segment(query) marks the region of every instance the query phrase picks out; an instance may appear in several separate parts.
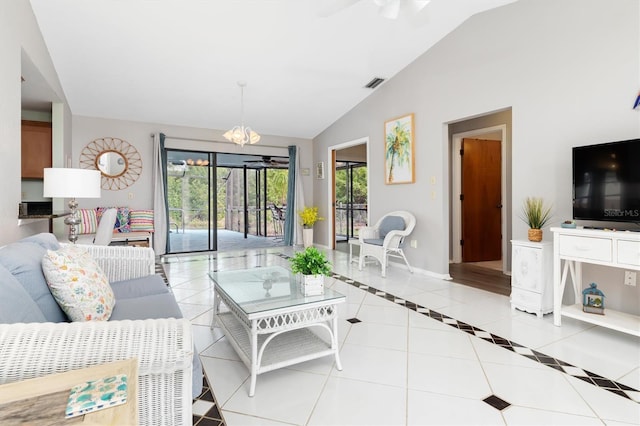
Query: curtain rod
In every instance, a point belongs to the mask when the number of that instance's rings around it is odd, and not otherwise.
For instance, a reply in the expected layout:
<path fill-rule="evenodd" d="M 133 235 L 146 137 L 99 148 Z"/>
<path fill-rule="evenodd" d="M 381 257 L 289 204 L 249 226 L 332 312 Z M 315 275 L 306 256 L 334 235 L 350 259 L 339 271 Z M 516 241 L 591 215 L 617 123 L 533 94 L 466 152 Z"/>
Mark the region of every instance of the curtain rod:
<path fill-rule="evenodd" d="M 224 140 L 220 141 L 220 140 L 193 138 L 181 137 L 164 135 L 166 139 L 181 140 L 190 141 L 205 142 L 209 142 L 229 144 L 235 146 L 239 146 L 232 142 Z M 260 145 L 255 145 L 260 147 L 277 148 L 287 149 L 287 147 L 283 146 L 263 144 L 258 144 Z M 152 138 L 156 136 L 153 132 L 151 135 Z"/>

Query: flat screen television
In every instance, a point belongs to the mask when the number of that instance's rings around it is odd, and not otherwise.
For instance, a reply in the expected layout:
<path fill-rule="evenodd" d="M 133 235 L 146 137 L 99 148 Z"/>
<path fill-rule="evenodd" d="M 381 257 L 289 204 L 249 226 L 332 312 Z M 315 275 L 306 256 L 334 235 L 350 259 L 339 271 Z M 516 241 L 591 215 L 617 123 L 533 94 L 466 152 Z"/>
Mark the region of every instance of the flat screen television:
<path fill-rule="evenodd" d="M 614 222 L 631 222 L 640 223 L 640 139 L 622 141 L 578 147 L 573 147 L 573 219 Z"/>

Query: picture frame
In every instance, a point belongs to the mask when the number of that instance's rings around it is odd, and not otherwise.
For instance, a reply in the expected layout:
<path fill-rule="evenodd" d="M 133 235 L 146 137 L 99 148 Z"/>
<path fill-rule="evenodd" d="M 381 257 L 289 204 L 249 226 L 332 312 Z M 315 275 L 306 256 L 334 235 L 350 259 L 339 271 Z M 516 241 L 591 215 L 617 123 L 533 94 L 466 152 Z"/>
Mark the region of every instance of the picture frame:
<path fill-rule="evenodd" d="M 318 162 L 316 165 L 316 178 L 319 179 L 324 179 L 325 175 L 325 171 L 324 162 Z"/>
<path fill-rule="evenodd" d="M 415 150 L 414 113 L 408 114 L 385 121 L 384 125 L 385 171 L 384 176 L 385 184 L 406 184 L 415 182 Z"/>

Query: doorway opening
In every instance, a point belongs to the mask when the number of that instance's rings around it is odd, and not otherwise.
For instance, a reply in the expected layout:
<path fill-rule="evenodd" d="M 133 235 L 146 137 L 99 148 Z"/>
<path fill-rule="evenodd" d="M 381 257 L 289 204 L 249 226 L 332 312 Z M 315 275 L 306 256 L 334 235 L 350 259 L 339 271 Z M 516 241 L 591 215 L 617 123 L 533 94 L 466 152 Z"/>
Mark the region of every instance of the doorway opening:
<path fill-rule="evenodd" d="M 167 149 L 167 198 L 170 226 L 167 253 L 171 254 L 210 251 L 222 251 L 279 246 L 284 244 L 282 232 L 286 202 L 288 178 L 288 157 L 262 156 Z M 273 214 L 276 209 L 280 211 L 279 215 Z"/>
<path fill-rule="evenodd" d="M 330 212 L 329 241 L 332 249 L 348 252 L 348 239 L 357 238 L 359 229 L 368 224 L 368 201 L 369 175 L 367 166 L 368 162 L 368 138 L 364 138 L 329 147 L 328 157 L 330 158 L 331 170 L 328 181 L 328 205 L 333 206 Z"/>
<path fill-rule="evenodd" d="M 455 281 L 501 294 L 510 294 L 510 257 L 508 240 L 510 240 L 510 197 L 507 189 L 510 185 L 510 146 L 508 132 L 511 121 L 511 111 L 509 110 L 450 125 L 451 144 L 450 159 L 451 199 L 450 260 L 449 272 Z M 490 125 L 497 122 L 502 124 Z"/>

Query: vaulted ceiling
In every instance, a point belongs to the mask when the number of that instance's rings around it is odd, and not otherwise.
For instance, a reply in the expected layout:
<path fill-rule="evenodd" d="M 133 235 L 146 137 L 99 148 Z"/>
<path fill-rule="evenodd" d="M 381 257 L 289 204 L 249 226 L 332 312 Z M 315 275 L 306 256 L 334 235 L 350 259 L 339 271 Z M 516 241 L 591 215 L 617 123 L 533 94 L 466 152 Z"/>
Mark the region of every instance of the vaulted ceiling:
<path fill-rule="evenodd" d="M 410 12 L 408 0 L 95 0 L 30 0 L 73 115 L 98 117 L 216 129 L 226 129 L 240 123 L 240 80 L 247 83 L 244 93 L 244 122 L 261 134 L 313 138 L 373 92 L 363 87 L 374 77 L 391 78 L 474 14 L 509 3 L 515 0 L 433 0 L 420 12 Z M 398 2 L 401 7 L 397 19 L 382 17 L 380 4 Z M 28 96 L 36 105 L 38 94 Z"/>

